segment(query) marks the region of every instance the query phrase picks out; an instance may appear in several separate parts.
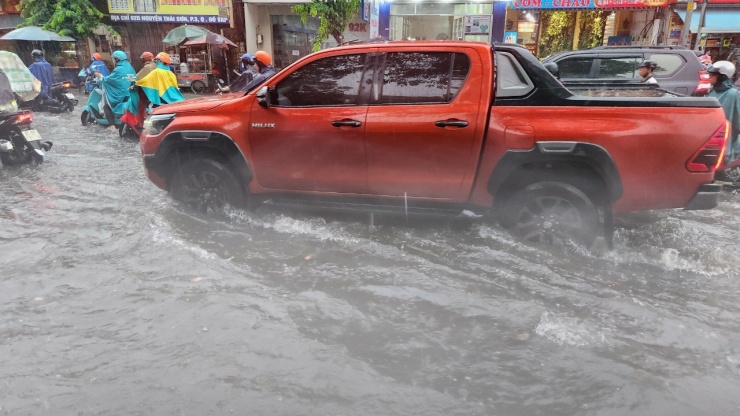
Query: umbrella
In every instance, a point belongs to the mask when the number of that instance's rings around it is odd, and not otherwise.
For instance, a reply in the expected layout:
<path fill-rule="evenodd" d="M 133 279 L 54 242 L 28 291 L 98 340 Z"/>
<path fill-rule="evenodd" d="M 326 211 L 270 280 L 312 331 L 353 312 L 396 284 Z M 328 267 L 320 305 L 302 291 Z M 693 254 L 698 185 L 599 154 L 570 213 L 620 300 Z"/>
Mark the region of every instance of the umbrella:
<path fill-rule="evenodd" d="M 183 25 L 169 31 L 168 33 L 162 41 L 164 43 L 168 43 L 173 45 L 177 45 L 187 40 L 191 40 L 200 37 L 206 36 L 209 31 L 203 27 L 191 25 Z"/>
<path fill-rule="evenodd" d="M 183 44 L 187 45 L 206 44 L 215 45 L 225 49 L 232 48 L 237 48 L 238 46 L 228 39 L 216 33 L 208 31 L 205 35 L 196 38 L 192 38 L 188 41 Z"/>
<path fill-rule="evenodd" d="M 74 38 L 67 36 L 63 36 L 51 31 L 45 30 L 36 26 L 28 26 L 13 30 L 1 37 L 0 39 L 5 40 L 43 41 L 74 42 Z"/>

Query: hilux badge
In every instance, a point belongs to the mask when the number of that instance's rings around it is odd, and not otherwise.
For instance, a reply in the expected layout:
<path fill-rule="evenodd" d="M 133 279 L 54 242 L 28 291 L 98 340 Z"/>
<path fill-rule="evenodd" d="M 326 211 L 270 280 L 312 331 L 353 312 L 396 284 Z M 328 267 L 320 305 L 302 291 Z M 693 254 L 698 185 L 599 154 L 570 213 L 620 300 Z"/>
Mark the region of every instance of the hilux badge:
<path fill-rule="evenodd" d="M 275 128 L 275 123 L 252 123 L 252 128 Z"/>

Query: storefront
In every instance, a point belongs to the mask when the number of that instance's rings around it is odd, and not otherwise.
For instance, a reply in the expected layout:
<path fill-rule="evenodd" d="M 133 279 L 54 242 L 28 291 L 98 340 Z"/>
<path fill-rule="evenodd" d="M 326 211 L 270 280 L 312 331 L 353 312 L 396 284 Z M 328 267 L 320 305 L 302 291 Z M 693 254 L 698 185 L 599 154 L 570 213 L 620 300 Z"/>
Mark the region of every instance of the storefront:
<path fill-rule="evenodd" d="M 484 3 L 478 2 L 428 2 L 406 1 L 395 1 L 390 3 L 389 14 L 389 40 L 444 40 L 448 39 L 491 42 L 491 37 L 493 22 L 493 2 Z"/>
<path fill-rule="evenodd" d="M 701 10 L 703 5 L 699 3 L 697 8 L 693 10 L 689 29 L 691 34 L 690 43 L 691 48 L 707 53 L 713 61 L 724 60 L 730 60 L 738 66 L 740 62 L 740 1 L 713 0 L 705 6 L 704 21 L 700 29 Z M 686 20 L 686 4 L 676 5 L 675 11 L 677 16 L 682 22 Z"/>
<path fill-rule="evenodd" d="M 514 0 L 507 11 L 505 41 L 521 44 L 541 58 L 554 51 L 542 45 L 547 42 L 549 23 L 554 11 L 563 13 L 570 23 L 563 25 L 563 30 L 554 35 L 568 40 L 568 45 L 559 45 L 559 50 L 573 50 L 596 46 L 594 39 L 603 36 L 602 45 L 668 45 L 670 36 L 676 32 L 671 30 L 670 21 L 671 11 L 669 6 L 677 0 Z"/>

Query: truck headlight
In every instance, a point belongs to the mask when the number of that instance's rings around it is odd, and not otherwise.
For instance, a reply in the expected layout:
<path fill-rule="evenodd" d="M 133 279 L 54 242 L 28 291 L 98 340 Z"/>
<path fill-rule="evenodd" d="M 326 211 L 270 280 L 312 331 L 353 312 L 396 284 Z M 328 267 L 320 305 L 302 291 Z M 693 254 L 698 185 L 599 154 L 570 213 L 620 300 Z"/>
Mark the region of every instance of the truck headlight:
<path fill-rule="evenodd" d="M 144 133 L 151 135 L 157 135 L 163 131 L 175 118 L 175 114 L 159 114 L 155 115 L 148 115 L 143 124 L 144 129 Z"/>

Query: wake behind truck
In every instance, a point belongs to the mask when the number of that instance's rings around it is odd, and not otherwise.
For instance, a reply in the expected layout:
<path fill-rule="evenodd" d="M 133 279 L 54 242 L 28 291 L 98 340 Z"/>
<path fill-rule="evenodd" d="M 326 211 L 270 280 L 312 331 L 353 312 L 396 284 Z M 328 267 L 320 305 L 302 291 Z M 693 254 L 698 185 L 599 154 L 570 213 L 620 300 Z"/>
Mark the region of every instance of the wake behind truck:
<path fill-rule="evenodd" d="M 587 97 L 575 95 L 559 83 L 528 50 L 516 46 L 454 41 L 369 43 L 323 50 L 297 61 L 252 91 L 198 99 L 157 108 L 147 120 L 141 146 L 146 174 L 154 183 L 188 205 L 202 211 L 216 211 L 263 202 L 349 210 L 430 214 L 457 214 L 464 210 L 489 212 L 515 235 L 530 241 L 551 242 L 571 239 L 589 246 L 602 228 L 609 241 L 613 213 L 666 208 L 707 209 L 716 207 L 720 187 L 711 183 L 726 146 L 728 128 L 718 101 L 712 98 L 663 96 L 647 98 Z"/>

